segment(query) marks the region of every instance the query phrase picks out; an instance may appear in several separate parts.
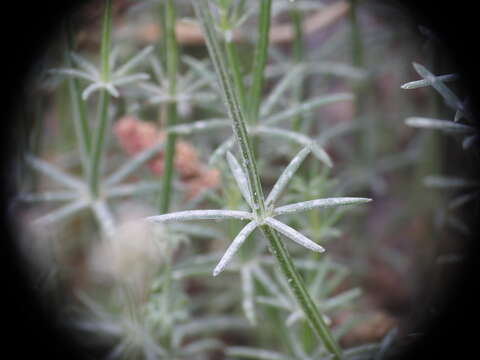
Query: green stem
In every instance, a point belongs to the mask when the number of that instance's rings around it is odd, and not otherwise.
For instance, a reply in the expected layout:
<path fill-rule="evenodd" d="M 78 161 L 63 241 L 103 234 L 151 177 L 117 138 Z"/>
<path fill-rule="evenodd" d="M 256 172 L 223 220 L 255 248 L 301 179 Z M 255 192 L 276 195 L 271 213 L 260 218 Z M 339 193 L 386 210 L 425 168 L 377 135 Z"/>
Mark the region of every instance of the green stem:
<path fill-rule="evenodd" d="M 292 50 L 293 59 L 296 64 L 301 63 L 304 59 L 304 53 L 303 26 L 302 28 L 303 20 L 303 15 L 300 10 L 295 9 L 290 12 L 290 16 L 293 24 L 294 32 L 294 36 Z M 294 104 L 298 104 L 302 100 L 303 94 L 303 81 L 300 80 L 295 83 L 294 92 Z M 292 130 L 298 132 L 300 129 L 302 120 L 302 116 L 299 114 L 293 119 L 292 126 Z"/>
<path fill-rule="evenodd" d="M 250 93 L 250 104 L 249 108 L 250 122 L 253 124 L 257 123 L 259 110 L 264 82 L 264 70 L 267 62 L 268 54 L 269 36 L 270 28 L 271 8 L 272 0 L 260 0 L 259 27 L 258 26 L 259 36 L 255 52 L 252 74 L 252 83 Z"/>
<path fill-rule="evenodd" d="M 255 160 L 251 148 L 250 140 L 247 131 L 245 117 L 236 93 L 232 85 L 233 82 L 227 69 L 225 60 L 219 44 L 213 24 L 214 24 L 209 8 L 208 1 L 204 0 L 199 0 L 194 2 L 194 6 L 197 16 L 200 18 L 206 39 L 207 46 L 216 71 L 230 118 L 233 120 L 233 131 L 237 138 L 247 174 L 248 181 L 253 202 L 255 207 L 254 212 L 258 215 L 263 214 L 265 210 L 263 198 L 263 192 L 259 178 Z"/>
<path fill-rule="evenodd" d="M 246 105 L 245 85 L 244 85 L 241 71 L 240 64 L 238 60 L 238 54 L 236 50 L 236 47 L 233 41 L 228 41 L 226 38 L 225 46 L 227 57 L 229 67 L 232 71 L 233 78 L 235 87 L 238 94 L 240 103 L 243 109 Z"/>
<path fill-rule="evenodd" d="M 368 166 L 372 163 L 374 154 L 374 144 L 375 144 L 372 125 L 370 117 L 364 116 L 364 112 L 367 100 L 367 95 L 370 85 L 368 82 L 363 81 L 354 85 L 355 101 L 355 109 L 356 115 L 362 122 L 363 133 L 359 138 L 359 149 L 364 166 Z M 353 67 L 364 68 L 365 66 L 364 49 L 361 31 L 358 21 L 358 6 L 359 0 L 350 0 L 350 7 L 349 14 L 351 42 L 351 58 Z"/>
<path fill-rule="evenodd" d="M 112 16 L 112 0 L 105 0 L 105 11 L 102 26 L 101 54 L 101 77 L 103 81 L 108 82 L 110 77 L 109 61 L 109 57 L 111 49 L 111 38 Z"/>
<path fill-rule="evenodd" d="M 175 125 L 177 121 L 176 85 L 178 68 L 178 47 L 175 34 L 175 25 L 176 19 L 175 8 L 172 0 L 168 0 L 165 5 L 164 18 L 165 37 L 166 45 L 166 69 L 168 78 L 169 94 L 172 99 L 167 105 L 166 112 L 166 118 L 165 127 L 169 127 Z M 162 185 L 160 197 L 160 212 L 165 213 L 169 211 L 172 189 L 172 183 L 174 168 L 174 163 L 176 136 L 174 133 L 168 133 L 166 141 Z"/>
<path fill-rule="evenodd" d="M 331 332 L 323 319 L 316 306 L 309 294 L 305 286 L 303 281 L 294 265 L 292 260 L 285 246 L 273 229 L 264 225 L 261 228 L 264 235 L 268 240 L 273 254 L 277 260 L 284 275 L 287 279 L 289 285 L 297 301 L 301 307 L 310 326 L 322 340 L 326 349 L 334 355 L 334 359 L 342 359 L 342 353 Z"/>
<path fill-rule="evenodd" d="M 255 160 L 246 128 L 246 122 L 239 101 L 232 85 L 232 81 L 226 67 L 226 63 L 213 27 L 214 23 L 209 9 L 207 0 L 196 0 L 194 5 L 197 16 L 201 21 L 207 44 L 224 96 L 229 115 L 233 123 L 233 129 L 241 151 L 243 161 L 252 195 L 252 201 L 255 213 L 259 219 L 265 218 L 266 214 L 263 194 Z M 265 225 L 261 225 L 262 231 L 270 244 L 270 250 L 275 257 L 292 291 L 305 314 L 311 327 L 323 342 L 326 348 L 334 355 L 334 359 L 341 359 L 341 351 L 305 287 L 302 279 L 298 273 L 286 248 L 274 230 Z"/>
<path fill-rule="evenodd" d="M 106 90 L 102 90 L 100 94 L 99 105 L 99 118 L 98 125 L 95 132 L 92 146 L 90 180 L 90 186 L 91 196 L 95 198 L 99 196 L 99 181 L 101 164 L 105 146 L 106 130 L 108 126 L 108 111 L 110 96 Z M 111 17 L 112 7 L 112 0 L 106 0 L 102 26 L 101 57 L 101 78 L 106 82 L 108 81 L 110 76 L 109 61 L 111 42 L 111 29 L 112 21 Z"/>
<path fill-rule="evenodd" d="M 91 143 L 90 128 L 87 119 L 84 100 L 82 100 L 79 80 L 75 78 L 69 78 L 68 83 L 74 125 L 77 141 L 82 162 L 84 177 L 88 179 L 90 168 L 90 159 Z M 74 42 L 72 29 L 69 21 L 66 22 L 67 46 L 66 63 L 69 68 L 73 65 L 69 55 L 74 49 Z"/>

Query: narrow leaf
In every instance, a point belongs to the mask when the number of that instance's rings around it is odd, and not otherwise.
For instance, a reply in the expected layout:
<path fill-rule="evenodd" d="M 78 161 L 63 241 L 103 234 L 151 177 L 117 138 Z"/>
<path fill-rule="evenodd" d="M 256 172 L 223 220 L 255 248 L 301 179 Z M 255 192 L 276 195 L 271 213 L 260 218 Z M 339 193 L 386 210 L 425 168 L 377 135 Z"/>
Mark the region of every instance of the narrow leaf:
<path fill-rule="evenodd" d="M 105 184 L 110 185 L 118 184 L 120 182 L 156 154 L 163 149 L 164 143 L 158 143 L 141 152 L 129 160 L 106 179 Z"/>
<path fill-rule="evenodd" d="M 443 98 L 446 104 L 450 107 L 456 110 L 458 109 L 463 110 L 463 105 L 459 98 L 441 81 L 439 81 L 437 77 L 430 72 L 423 66 L 417 63 L 413 63 L 413 65 L 418 74 L 431 83 L 431 85 Z"/>
<path fill-rule="evenodd" d="M 45 202 L 66 201 L 73 200 L 79 196 L 78 192 L 66 191 L 54 191 L 48 192 L 49 191 L 40 193 L 32 194 L 23 194 L 19 195 L 19 200 L 26 202 Z"/>
<path fill-rule="evenodd" d="M 114 76 L 120 76 L 125 74 L 134 67 L 138 64 L 152 52 L 154 48 L 155 47 L 151 45 L 146 47 L 139 52 L 129 60 L 123 65 L 115 71 Z"/>
<path fill-rule="evenodd" d="M 301 76 L 302 72 L 305 69 L 301 66 L 296 66 L 293 70 L 286 72 L 285 76 L 279 81 L 275 87 L 269 94 L 261 106 L 260 111 L 260 116 L 263 117 L 269 114 L 273 108 L 278 102 L 283 94 L 287 90 L 288 86 L 297 81 L 299 76 Z"/>
<path fill-rule="evenodd" d="M 475 132 L 475 128 L 467 125 L 461 124 L 451 121 L 420 117 L 410 117 L 405 120 L 405 123 L 410 126 L 420 128 L 425 128 L 444 131 L 446 132 L 466 134 Z"/>
<path fill-rule="evenodd" d="M 352 100 L 353 98 L 352 94 L 348 93 L 338 93 L 330 95 L 318 97 L 311 100 L 305 102 L 269 117 L 263 120 L 262 123 L 268 125 L 284 120 L 288 119 L 293 117 L 313 110 L 324 105 L 325 105 L 341 101 Z"/>
<path fill-rule="evenodd" d="M 153 216 L 146 218 L 147 221 L 156 222 L 182 221 L 195 220 L 206 220 L 215 219 L 219 220 L 230 219 L 239 219 L 241 220 L 252 219 L 252 214 L 248 212 L 243 211 L 227 210 L 190 210 L 186 211 L 165 214 L 163 215 Z"/>
<path fill-rule="evenodd" d="M 447 189 L 472 187 L 479 186 L 480 182 L 467 179 L 457 177 L 437 176 L 433 176 L 428 176 L 424 179 L 424 183 L 426 186 L 438 188 L 443 188 Z"/>
<path fill-rule="evenodd" d="M 303 235 L 287 225 L 273 218 L 270 217 L 265 219 L 265 223 L 267 224 L 288 238 L 302 246 L 310 250 L 317 252 L 324 252 L 325 249 L 311 240 L 307 238 Z"/>
<path fill-rule="evenodd" d="M 236 158 L 229 152 L 227 152 L 227 161 L 230 169 L 240 191 L 243 197 L 249 206 L 252 207 L 252 201 L 251 190 L 246 176 L 241 166 L 238 162 Z"/>
<path fill-rule="evenodd" d="M 235 137 L 231 136 L 217 147 L 217 148 L 212 154 L 208 162 L 210 166 L 211 165 L 215 164 L 217 161 L 225 155 L 225 153 L 233 147 L 235 143 Z"/>
<path fill-rule="evenodd" d="M 232 242 L 213 271 L 213 276 L 216 276 L 221 273 L 232 258 L 238 250 L 239 248 L 248 237 L 255 229 L 258 225 L 256 221 L 252 221 L 246 225 L 239 233 Z"/>
<path fill-rule="evenodd" d="M 431 86 L 433 82 L 429 79 L 421 79 L 423 80 L 419 80 L 406 83 L 401 86 L 402 89 L 415 89 L 423 87 Z M 446 82 L 456 80 L 460 77 L 456 74 L 447 74 L 445 75 L 435 76 L 436 80 L 437 81 Z"/>
<path fill-rule="evenodd" d="M 304 160 L 311 151 L 311 148 L 305 147 L 294 157 L 288 165 L 280 176 L 277 181 L 274 185 L 266 200 L 266 207 L 273 205 L 277 200 L 292 178 Z"/>
<path fill-rule="evenodd" d="M 242 303 L 242 307 L 245 314 L 251 325 L 256 325 L 256 317 L 254 303 L 254 284 L 252 276 L 251 268 L 249 266 L 245 266 L 241 268 L 242 290 L 243 296 Z"/>
<path fill-rule="evenodd" d="M 136 73 L 138 74 L 134 74 L 126 76 L 119 77 L 114 79 L 111 83 L 116 86 L 120 86 L 135 82 L 147 80 L 151 77 L 146 73 Z"/>
<path fill-rule="evenodd" d="M 219 119 L 215 119 L 201 120 L 197 121 L 187 124 L 183 124 L 170 127 L 165 130 L 168 132 L 177 134 L 188 135 L 194 132 L 201 131 L 207 131 L 212 129 L 219 128 L 223 127 L 230 128 L 231 125 L 229 120 L 220 118 Z"/>
<path fill-rule="evenodd" d="M 303 146 L 310 148 L 315 157 L 326 164 L 327 166 L 332 167 L 332 160 L 323 148 L 317 144 L 314 140 L 301 133 L 296 132 L 279 128 L 267 127 L 261 126 L 255 127 L 255 132 L 260 134 L 264 134 L 270 136 L 275 136 L 292 140 Z"/>
<path fill-rule="evenodd" d="M 49 225 L 64 219 L 83 209 L 88 206 L 88 202 L 82 199 L 83 200 L 77 200 L 73 202 L 67 204 L 35 220 L 34 223 L 35 225 L 42 226 Z"/>
<path fill-rule="evenodd" d="M 129 196 L 136 194 L 154 192 L 159 191 L 159 186 L 158 182 L 148 181 L 142 181 L 129 184 L 124 184 L 105 189 L 106 195 L 109 198 Z"/>
<path fill-rule="evenodd" d="M 52 69 L 48 71 L 48 73 L 64 75 L 74 77 L 93 82 L 97 81 L 97 79 L 93 77 L 93 76 L 86 72 L 74 69 L 67 69 L 62 68 L 58 69 Z"/>
<path fill-rule="evenodd" d="M 331 198 L 319 199 L 296 203 L 280 207 L 274 210 L 274 216 L 290 213 L 305 211 L 315 208 L 326 208 L 347 205 L 364 204 L 373 200 L 368 198 L 344 197 L 337 197 Z"/>
<path fill-rule="evenodd" d="M 274 351 L 242 346 L 232 346 L 227 348 L 226 353 L 229 357 L 230 356 L 237 358 L 249 359 L 260 360 L 291 360 L 291 358 L 283 355 L 283 354 L 275 352 Z"/>
<path fill-rule="evenodd" d="M 286 306 L 288 306 L 288 301 L 286 297 L 282 294 L 280 290 L 277 286 L 273 279 L 272 280 L 268 274 L 259 266 L 255 266 L 253 269 L 253 274 L 255 277 L 275 298 L 277 300 Z"/>
<path fill-rule="evenodd" d="M 95 216 L 101 228 L 103 233 L 108 237 L 112 237 L 115 232 L 115 223 L 113 215 L 107 205 L 105 201 L 94 201 L 91 206 Z"/>
<path fill-rule="evenodd" d="M 65 173 L 61 170 L 45 161 L 39 158 L 31 156 L 27 156 L 26 161 L 36 170 L 42 173 L 58 183 L 62 184 L 70 188 L 78 190 L 83 190 L 85 187 L 81 180 L 71 175 Z"/>
<path fill-rule="evenodd" d="M 92 63 L 81 56 L 71 51 L 70 56 L 72 60 L 76 65 L 84 70 L 91 75 L 96 78 L 99 78 L 99 73 L 97 69 Z"/>
<path fill-rule="evenodd" d="M 86 87 L 82 93 L 82 99 L 85 101 L 89 98 L 92 93 L 101 89 L 103 89 L 105 88 L 105 84 L 100 82 L 95 82 Z"/>

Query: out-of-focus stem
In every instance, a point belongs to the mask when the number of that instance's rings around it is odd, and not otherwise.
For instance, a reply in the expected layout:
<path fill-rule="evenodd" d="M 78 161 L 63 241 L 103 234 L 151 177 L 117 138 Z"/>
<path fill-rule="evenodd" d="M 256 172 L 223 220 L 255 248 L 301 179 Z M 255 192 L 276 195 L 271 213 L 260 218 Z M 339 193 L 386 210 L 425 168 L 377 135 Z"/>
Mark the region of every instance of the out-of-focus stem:
<path fill-rule="evenodd" d="M 72 114 L 77 142 L 82 163 L 83 172 L 86 179 L 88 179 L 90 170 L 90 160 L 91 142 L 90 129 L 86 115 L 85 104 L 81 96 L 80 83 L 78 79 L 72 77 L 68 79 L 68 84 Z M 66 60 L 67 67 L 73 66 L 70 58 L 70 54 L 74 49 L 74 45 L 73 34 L 70 22 L 65 22 L 66 31 L 67 49 Z"/>
<path fill-rule="evenodd" d="M 92 146 L 90 178 L 90 188 L 91 196 L 95 198 L 99 195 L 99 181 L 101 164 L 105 146 L 106 130 L 108 126 L 108 109 L 110 96 L 106 90 L 102 90 L 100 93 L 99 106 L 99 121 L 95 132 Z M 111 0 L 105 0 L 105 8 L 102 25 L 101 56 L 101 77 L 103 81 L 108 82 L 110 75 L 109 60 L 111 44 L 112 3 Z"/>
<path fill-rule="evenodd" d="M 168 79 L 169 93 L 172 101 L 167 104 L 166 111 L 166 116 L 165 127 L 169 127 L 175 125 L 177 120 L 176 85 L 176 80 L 178 69 L 178 46 L 175 35 L 175 23 L 176 15 L 173 0 L 167 0 L 164 13 L 164 27 L 166 31 L 165 35 L 166 47 L 166 70 Z M 160 213 L 165 213 L 169 211 L 172 188 L 172 183 L 174 168 L 174 163 L 176 136 L 174 133 L 168 133 L 166 141 L 162 185 L 160 197 Z"/>
<path fill-rule="evenodd" d="M 261 101 L 264 82 L 264 71 L 267 61 L 268 56 L 269 34 L 270 30 L 271 8 L 272 3 L 271 0 L 260 0 L 259 3 L 260 10 L 259 15 L 259 25 L 258 30 L 259 36 L 256 47 L 252 73 L 252 83 L 250 91 L 249 114 L 249 123 L 257 123 L 258 119 L 258 114 Z"/>

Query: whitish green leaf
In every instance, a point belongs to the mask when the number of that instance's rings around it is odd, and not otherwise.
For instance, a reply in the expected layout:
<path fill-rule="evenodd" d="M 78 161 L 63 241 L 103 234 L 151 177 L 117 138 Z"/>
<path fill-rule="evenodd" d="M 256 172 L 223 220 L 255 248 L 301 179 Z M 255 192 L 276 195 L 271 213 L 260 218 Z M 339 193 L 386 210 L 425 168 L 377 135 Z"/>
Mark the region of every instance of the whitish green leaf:
<path fill-rule="evenodd" d="M 362 294 L 361 290 L 358 288 L 354 288 L 343 292 L 330 298 L 323 302 L 322 307 L 325 311 L 329 311 L 339 307 L 344 306 L 351 302 Z"/>
<path fill-rule="evenodd" d="M 93 76 L 86 72 L 74 69 L 67 69 L 61 68 L 59 69 L 52 69 L 48 71 L 49 73 L 69 76 L 81 79 L 93 82 L 97 81 L 96 80 Z"/>
<path fill-rule="evenodd" d="M 85 208 L 90 204 L 87 201 L 82 199 L 83 200 L 77 200 L 73 202 L 67 204 L 39 218 L 34 221 L 34 225 L 42 226 L 49 225 L 64 219 Z"/>
<path fill-rule="evenodd" d="M 472 136 L 467 136 L 462 142 L 462 147 L 464 150 L 468 150 L 474 144 L 479 141 L 479 136 L 477 135 L 470 135 Z"/>
<path fill-rule="evenodd" d="M 382 340 L 380 344 L 380 347 L 373 360 L 380 360 L 387 359 L 387 354 L 389 350 L 390 350 L 393 343 L 398 334 L 398 329 L 399 328 L 395 327 L 390 330 L 387 333 Z"/>
<path fill-rule="evenodd" d="M 431 175 L 424 178 L 424 183 L 426 186 L 438 188 L 461 188 L 474 187 L 480 185 L 479 182 L 467 179 L 456 177 L 439 176 L 435 176 Z"/>
<path fill-rule="evenodd" d="M 47 162 L 39 158 L 31 156 L 27 156 L 26 161 L 36 170 L 47 176 L 58 183 L 77 190 L 83 191 L 85 187 L 83 182 L 79 179 L 71 175 L 65 173 L 61 170 Z"/>
<path fill-rule="evenodd" d="M 233 357 L 237 358 L 263 360 L 292 360 L 291 358 L 283 355 L 279 353 L 273 351 L 255 348 L 251 347 L 239 346 L 231 346 L 226 349 L 226 354 Z"/>
<path fill-rule="evenodd" d="M 91 204 L 91 207 L 96 218 L 101 227 L 103 233 L 108 237 L 112 237 L 115 233 L 115 223 L 113 215 L 107 205 L 105 201 L 96 201 Z"/>
<path fill-rule="evenodd" d="M 424 128 L 439 130 L 447 132 L 456 133 L 466 134 L 470 133 L 475 132 L 475 128 L 467 125 L 456 123 L 452 121 L 420 117 L 410 117 L 405 120 L 406 124 L 413 127 Z"/>
<path fill-rule="evenodd" d="M 238 234 L 227 249 L 218 264 L 213 271 L 213 276 L 217 276 L 219 274 L 224 270 L 226 266 L 231 260 L 240 247 L 248 237 L 255 229 L 258 225 L 256 221 L 252 221 L 246 225 Z"/>
<path fill-rule="evenodd" d="M 241 268 L 242 290 L 243 297 L 242 300 L 242 307 L 245 314 L 247 318 L 251 325 L 256 325 L 256 316 L 254 304 L 254 284 L 252 276 L 251 268 L 248 266 L 244 266 Z"/>
<path fill-rule="evenodd" d="M 125 74 L 133 68 L 142 61 L 150 54 L 151 54 L 155 47 L 151 45 L 146 47 L 139 52 L 134 56 L 115 71 L 114 74 L 115 77 L 121 76 Z"/>
<path fill-rule="evenodd" d="M 269 117 L 265 118 L 262 122 L 267 125 L 273 124 L 283 120 L 289 119 L 293 117 L 313 110 L 319 107 L 329 104 L 341 101 L 353 100 L 352 94 L 348 93 L 338 93 L 330 95 L 318 97 L 305 102 Z"/>
<path fill-rule="evenodd" d="M 262 104 L 260 110 L 260 116 L 263 117 L 269 114 L 273 108 L 278 102 L 287 89 L 289 85 L 297 81 L 299 76 L 302 76 L 302 72 L 304 68 L 300 66 L 296 66 L 290 71 L 286 72 L 285 76 L 280 80 Z"/>
<path fill-rule="evenodd" d="M 344 197 L 337 197 L 333 198 L 329 198 L 319 199 L 302 202 L 291 204 L 274 209 L 274 216 L 297 212 L 306 211 L 315 208 L 326 208 L 339 206 L 346 205 L 353 205 L 367 203 L 373 200 L 368 198 Z"/>
<path fill-rule="evenodd" d="M 294 229 L 283 223 L 273 218 L 270 217 L 265 219 L 265 223 L 267 224 L 291 240 L 308 249 L 317 252 L 324 252 L 325 249 L 311 240 L 307 238 L 303 235 Z"/>
<path fill-rule="evenodd" d="M 257 126 L 254 131 L 259 134 L 264 134 L 270 136 L 274 136 L 289 139 L 303 146 L 310 148 L 315 157 L 326 164 L 327 166 L 332 167 L 332 162 L 330 157 L 322 147 L 317 144 L 314 140 L 300 133 L 278 128 L 271 127 Z"/>
<path fill-rule="evenodd" d="M 470 192 L 467 194 L 455 197 L 449 204 L 448 207 L 452 210 L 458 208 L 475 199 L 480 195 L 480 192 L 476 191 L 474 192 Z"/>
<path fill-rule="evenodd" d="M 93 77 L 99 79 L 100 75 L 95 65 L 81 56 L 71 51 L 70 55 L 72 62 L 82 69 L 93 76 Z"/>
<path fill-rule="evenodd" d="M 164 143 L 158 143 L 136 155 L 131 159 L 124 164 L 113 173 L 105 180 L 105 184 L 110 186 L 119 183 L 134 171 L 156 154 L 163 149 Z"/>
<path fill-rule="evenodd" d="M 188 124 L 183 124 L 169 127 L 165 130 L 168 132 L 177 134 L 188 135 L 194 132 L 201 131 L 208 131 L 212 129 L 224 127 L 228 128 L 231 126 L 228 119 L 218 118 L 220 119 L 213 119 L 201 120 L 193 122 Z"/>
<path fill-rule="evenodd" d="M 192 57 L 186 55 L 182 57 L 183 61 L 193 69 L 197 74 L 198 75 L 202 77 L 211 85 L 216 86 L 216 82 L 217 80 L 214 72 L 210 70 L 206 64 Z"/>
<path fill-rule="evenodd" d="M 192 336 L 200 334 L 204 335 L 207 333 L 229 330 L 243 330 L 250 327 L 247 321 L 240 317 L 215 317 L 211 316 L 203 319 L 202 318 L 193 320 L 185 324 L 177 325 L 174 329 L 172 335 L 172 345 L 175 347 L 179 347 L 183 339 L 188 336 Z"/>
<path fill-rule="evenodd" d="M 190 357 L 194 357 L 201 353 L 214 350 L 223 348 L 223 343 L 217 339 L 203 339 L 201 340 L 193 341 L 182 347 L 181 352 L 183 354 Z"/>
<path fill-rule="evenodd" d="M 111 83 L 116 86 L 120 86 L 135 82 L 148 80 L 151 76 L 145 73 L 136 73 L 138 74 L 134 74 L 120 77 L 114 79 Z"/>
<path fill-rule="evenodd" d="M 193 220 L 207 220 L 212 219 L 217 220 L 232 219 L 236 219 L 243 220 L 252 219 L 252 214 L 248 212 L 243 211 L 227 210 L 190 210 L 186 211 L 172 213 L 161 215 L 153 216 L 146 218 L 147 221 L 156 222 L 184 221 Z"/>
<path fill-rule="evenodd" d="M 82 93 L 82 99 L 85 101 L 89 98 L 92 93 L 101 89 L 106 89 L 106 85 L 103 83 L 99 82 L 95 82 L 86 87 Z"/>
<path fill-rule="evenodd" d="M 336 137 L 358 130 L 360 126 L 347 122 L 341 122 L 335 125 L 330 126 L 326 129 L 321 131 L 320 135 L 317 138 L 318 143 L 321 145 L 327 144 L 330 140 Z"/>
<path fill-rule="evenodd" d="M 406 83 L 401 86 L 402 89 L 415 89 L 423 87 L 431 86 L 432 85 L 432 81 L 428 79 L 421 79 L 423 80 L 419 80 Z M 458 74 L 448 74 L 444 75 L 436 76 L 436 81 L 447 82 L 451 81 L 456 80 L 459 78 Z"/>
<path fill-rule="evenodd" d="M 66 201 L 73 200 L 79 196 L 78 192 L 66 191 L 47 191 L 42 193 L 30 194 L 23 194 L 19 195 L 19 200 L 26 202 L 45 202 Z"/>
<path fill-rule="evenodd" d="M 241 166 L 238 162 L 236 158 L 229 152 L 227 152 L 227 162 L 234 178 L 241 193 L 243 197 L 249 206 L 253 209 L 251 191 L 248 180 Z"/>
<path fill-rule="evenodd" d="M 231 136 L 219 145 L 215 151 L 212 154 L 208 162 L 210 166 L 211 165 L 215 164 L 217 161 L 225 155 L 225 153 L 233 147 L 235 143 L 235 137 Z"/>
<path fill-rule="evenodd" d="M 463 105 L 459 98 L 441 81 L 439 81 L 437 77 L 430 72 L 423 66 L 417 63 L 413 63 L 413 65 L 418 74 L 431 83 L 431 85 L 443 98 L 446 104 L 450 107 L 454 109 L 458 109 L 463 110 Z"/>
<path fill-rule="evenodd" d="M 254 266 L 252 271 L 254 276 L 274 297 L 278 301 L 288 307 L 288 302 L 287 298 L 283 295 L 272 278 L 259 266 Z"/>
<path fill-rule="evenodd" d="M 311 151 L 310 147 L 305 147 L 298 153 L 296 155 L 291 161 L 280 176 L 277 181 L 274 185 L 265 202 L 266 206 L 270 206 L 274 204 L 278 199 L 281 194 L 288 184 L 304 160 Z"/>
<path fill-rule="evenodd" d="M 143 181 L 130 184 L 124 184 L 104 189 L 106 196 L 110 198 L 119 197 L 130 196 L 135 194 L 155 192 L 160 190 L 160 185 L 156 182 L 150 181 L 152 182 Z"/>

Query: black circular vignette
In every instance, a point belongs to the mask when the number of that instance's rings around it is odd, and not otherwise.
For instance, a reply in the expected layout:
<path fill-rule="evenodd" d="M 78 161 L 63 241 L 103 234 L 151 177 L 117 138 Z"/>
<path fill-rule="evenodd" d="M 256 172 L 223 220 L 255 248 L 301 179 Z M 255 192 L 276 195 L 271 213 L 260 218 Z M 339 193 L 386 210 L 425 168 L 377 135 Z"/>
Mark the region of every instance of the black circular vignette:
<path fill-rule="evenodd" d="M 464 207 L 461 216 L 470 227 L 472 235 L 467 239 L 468 253 L 459 273 L 441 293 L 444 298 L 429 322 L 420 327 L 419 331 L 422 335 L 404 352 L 393 358 L 406 359 L 447 359 L 474 358 L 477 346 L 477 335 L 476 328 L 480 318 L 477 309 L 477 299 L 475 294 L 479 293 L 478 270 L 478 245 L 476 237 L 480 212 L 480 203 L 477 198 L 476 202 Z M 479 20 L 474 4 L 466 1 L 453 2 L 423 1 L 409 1 L 400 3 L 412 14 L 412 19 L 416 24 L 428 27 L 439 40 L 444 50 L 442 53 L 461 76 L 463 92 L 470 95 L 475 124 L 480 132 L 479 113 L 479 96 L 478 87 L 480 83 L 480 57 L 475 50 L 476 39 L 478 35 L 477 24 Z M 475 147 L 464 152 L 460 149 L 458 158 L 453 165 L 464 177 L 479 180 L 480 148 L 477 143 Z"/>
<path fill-rule="evenodd" d="M 1 27 L 3 53 L 2 78 L 4 82 L 2 118 L 3 128 L 0 133 L 1 155 L 0 167 L 2 178 L 0 196 L 1 205 L 0 212 L 0 229 L 2 237 L 1 258 L 2 311 L 6 315 L 4 325 L 5 335 L 3 352 L 18 359 L 39 358 L 52 359 L 94 359 L 99 357 L 76 342 L 53 305 L 48 303 L 48 299 L 42 298 L 31 280 L 30 264 L 24 259 L 16 241 L 21 229 L 12 218 L 12 199 L 15 193 L 13 173 L 15 157 L 18 149 L 18 132 L 20 128 L 18 121 L 17 111 L 25 106 L 22 101 L 27 93 L 29 80 L 35 75 L 35 64 L 42 56 L 45 49 L 58 34 L 61 21 L 86 1 L 63 1 L 33 2 L 15 1 L 9 3 L 4 12 Z"/>
<path fill-rule="evenodd" d="M 17 359 L 29 358 L 32 353 L 37 357 L 51 359 L 85 359 L 97 357 L 77 345 L 69 335 L 67 329 L 61 325 L 55 310 L 45 306 L 30 282 L 26 267 L 15 244 L 17 230 L 9 217 L 9 205 L 14 190 L 11 174 L 12 156 L 16 146 L 15 136 L 18 125 L 12 122 L 16 109 L 22 105 L 21 100 L 33 65 L 51 39 L 55 36 L 61 22 L 67 14 L 85 1 L 57 1 L 42 2 L 38 6 L 28 2 L 9 2 L 9 11 L 3 15 L 9 18 L 2 23 L 2 36 L 5 52 L 2 56 L 4 61 L 2 77 L 5 85 L 3 119 L 4 129 L 0 132 L 2 148 L 1 168 L 2 174 L 1 203 L 2 265 L 2 295 L 3 311 L 7 313 L 5 351 L 15 355 Z M 472 235 L 468 257 L 462 275 L 448 290 L 448 298 L 441 312 L 422 330 L 425 334 L 397 358 L 404 359 L 444 359 L 473 358 L 477 347 L 476 325 L 480 319 L 477 309 L 477 299 L 475 295 L 479 289 L 476 260 L 478 245 L 474 243 Z M 403 1 L 399 4 L 409 10 L 415 22 L 429 27 L 442 41 L 446 49 L 446 54 L 459 70 L 467 93 L 471 94 L 473 113 L 478 115 L 479 93 L 474 91 L 480 83 L 479 56 L 476 52 L 478 15 L 475 2 Z M 475 235 L 477 231 L 480 205 L 473 204 L 463 212 Z M 471 176 L 478 179 L 479 147 L 468 152 Z"/>

